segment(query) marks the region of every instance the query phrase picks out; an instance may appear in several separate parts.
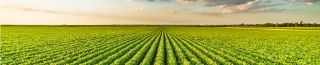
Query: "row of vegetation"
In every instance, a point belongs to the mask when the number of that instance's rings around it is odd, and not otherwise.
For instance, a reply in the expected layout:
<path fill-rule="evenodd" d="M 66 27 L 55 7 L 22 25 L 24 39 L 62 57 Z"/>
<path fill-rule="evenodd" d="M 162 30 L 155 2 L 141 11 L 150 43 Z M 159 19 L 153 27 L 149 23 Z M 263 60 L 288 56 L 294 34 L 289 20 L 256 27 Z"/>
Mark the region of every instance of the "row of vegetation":
<path fill-rule="evenodd" d="M 102 65 L 233 65 L 231 64 L 240 65 L 246 65 L 250 64 L 257 65 L 284 65 L 291 64 L 295 65 L 314 64 L 319 64 L 320 59 L 319 52 L 320 54 L 319 43 L 320 31 L 304 31 L 306 30 L 296 31 L 268 30 L 256 29 L 233 28 L 227 27 L 189 27 L 165 26 L 139 27 L 60 27 L 45 27 L 41 26 L 37 27 L 13 27 L 8 26 L 2 28 L 1 39 L 1 51 L 0 56 L 1 60 L 0 65 L 51 65 L 49 64 L 57 65 L 80 65 L 78 64 L 87 65 L 95 65 L 93 64 Z"/>

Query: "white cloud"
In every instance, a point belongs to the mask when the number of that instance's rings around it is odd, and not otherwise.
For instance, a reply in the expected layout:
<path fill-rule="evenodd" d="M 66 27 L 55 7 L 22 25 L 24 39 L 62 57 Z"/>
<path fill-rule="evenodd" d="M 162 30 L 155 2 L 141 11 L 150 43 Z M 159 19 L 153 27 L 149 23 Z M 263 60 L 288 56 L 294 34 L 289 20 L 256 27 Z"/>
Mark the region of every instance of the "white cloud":
<path fill-rule="evenodd" d="M 248 10 L 253 7 L 258 3 L 261 1 L 259 0 L 254 0 L 256 1 L 251 1 L 244 4 L 237 5 L 231 6 L 225 6 L 221 8 L 221 12 L 224 13 L 233 13 L 240 12 Z"/>

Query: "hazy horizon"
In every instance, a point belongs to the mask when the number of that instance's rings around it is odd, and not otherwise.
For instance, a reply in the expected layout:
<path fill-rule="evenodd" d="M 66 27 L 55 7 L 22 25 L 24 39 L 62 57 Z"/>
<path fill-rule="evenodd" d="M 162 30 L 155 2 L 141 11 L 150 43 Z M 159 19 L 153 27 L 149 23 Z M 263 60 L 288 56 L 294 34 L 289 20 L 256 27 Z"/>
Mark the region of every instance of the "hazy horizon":
<path fill-rule="evenodd" d="M 114 25 L 121 24 L 128 25 L 132 24 L 139 25 L 143 24 L 146 25 L 150 24 L 155 25 L 163 24 L 172 25 L 189 25 L 196 24 L 194 25 L 203 24 L 211 25 L 232 24 L 242 24 L 240 23 L 252 24 L 273 23 L 298 22 L 303 21 L 307 23 L 320 23 L 320 0 L 66 0 L 68 1 L 60 0 L 0 0 L 1 24 L 18 25 Z"/>

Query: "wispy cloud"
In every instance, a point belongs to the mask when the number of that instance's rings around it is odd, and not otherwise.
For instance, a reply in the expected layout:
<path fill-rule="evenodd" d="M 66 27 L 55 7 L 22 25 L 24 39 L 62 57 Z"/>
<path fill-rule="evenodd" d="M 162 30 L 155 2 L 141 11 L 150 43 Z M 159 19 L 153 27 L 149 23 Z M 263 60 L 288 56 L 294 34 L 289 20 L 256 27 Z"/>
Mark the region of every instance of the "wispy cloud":
<path fill-rule="evenodd" d="M 186 4 L 191 4 L 196 2 L 200 3 L 199 2 L 204 4 L 204 7 L 218 7 L 220 9 L 220 13 L 230 14 L 231 13 L 235 13 L 252 12 L 282 12 L 286 10 L 290 10 L 291 9 L 281 8 L 283 9 L 276 8 L 277 6 L 281 7 L 281 6 L 293 4 L 306 3 L 308 5 L 312 5 L 317 4 L 320 0 L 177 0 L 178 2 Z M 301 6 L 302 5 L 298 5 L 296 6 Z M 291 6 L 294 7 L 296 7 L 295 6 Z"/>
<path fill-rule="evenodd" d="M 243 4 L 235 5 L 222 5 L 224 6 L 220 9 L 222 9 L 222 13 L 233 13 L 245 11 L 249 10 L 257 5 L 260 1 L 261 0 L 253 0 L 255 1 L 250 1 Z"/>

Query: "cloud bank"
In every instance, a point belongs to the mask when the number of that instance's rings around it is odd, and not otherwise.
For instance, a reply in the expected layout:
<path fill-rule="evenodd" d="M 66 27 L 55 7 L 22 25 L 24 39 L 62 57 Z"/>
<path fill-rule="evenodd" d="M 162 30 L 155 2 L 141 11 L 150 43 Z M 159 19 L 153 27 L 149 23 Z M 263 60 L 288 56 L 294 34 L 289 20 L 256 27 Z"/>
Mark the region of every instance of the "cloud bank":
<path fill-rule="evenodd" d="M 198 2 L 203 3 L 205 7 L 219 7 L 220 11 L 220 13 L 224 13 L 226 14 L 233 13 L 250 12 L 271 12 L 269 11 L 276 12 L 281 12 L 287 9 L 278 9 L 273 7 L 284 5 L 293 4 L 305 3 L 307 5 L 313 5 L 318 4 L 319 1 L 320 3 L 320 0 L 177 0 L 178 2 L 186 4 L 192 4 L 194 2 Z"/>

